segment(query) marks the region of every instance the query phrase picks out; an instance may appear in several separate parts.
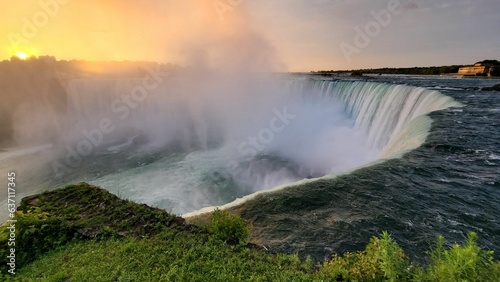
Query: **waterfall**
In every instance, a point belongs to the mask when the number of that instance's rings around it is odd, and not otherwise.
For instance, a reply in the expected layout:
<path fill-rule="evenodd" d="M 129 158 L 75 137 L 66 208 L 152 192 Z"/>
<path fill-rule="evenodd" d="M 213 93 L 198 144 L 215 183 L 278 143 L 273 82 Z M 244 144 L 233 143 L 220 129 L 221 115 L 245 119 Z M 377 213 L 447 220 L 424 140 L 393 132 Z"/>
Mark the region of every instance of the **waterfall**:
<path fill-rule="evenodd" d="M 387 157 L 398 151 L 416 148 L 424 142 L 430 128 L 431 120 L 425 116 L 431 112 L 448 108 L 463 106 L 452 98 L 434 90 L 404 85 L 395 85 L 383 83 L 356 81 L 338 81 L 310 80 L 306 82 L 307 95 L 314 95 L 335 100 L 343 106 L 344 111 L 354 122 L 354 126 L 367 133 L 367 146 L 382 151 L 381 157 Z"/>
<path fill-rule="evenodd" d="M 297 101 L 297 96 L 309 99 L 316 99 L 325 105 L 340 106 L 345 116 L 352 121 L 353 128 L 362 132 L 366 135 L 365 143 L 367 147 L 381 152 L 381 157 L 387 157 L 393 153 L 418 147 L 424 140 L 430 128 L 431 120 L 425 116 L 430 112 L 460 105 L 455 100 L 436 91 L 412 86 L 360 81 L 345 81 L 298 79 L 287 80 L 287 84 L 278 83 L 280 91 L 276 91 L 276 83 L 267 91 L 259 87 L 261 93 L 257 95 L 238 85 L 231 85 L 229 92 L 222 95 L 214 94 L 228 88 L 224 81 L 220 87 L 206 87 L 192 88 L 189 83 L 173 81 L 149 91 L 147 99 L 130 103 L 130 97 L 134 88 L 141 83 L 141 79 L 79 79 L 71 82 L 68 87 L 68 108 L 69 116 L 68 121 L 80 129 L 95 126 L 104 118 L 111 118 L 118 127 L 138 128 L 151 136 L 164 138 L 163 145 L 175 139 L 204 148 L 209 147 L 210 140 L 223 140 L 250 121 L 244 119 L 256 119 L 255 114 L 262 110 L 255 107 L 265 108 L 270 112 L 270 106 L 266 105 L 266 100 L 271 100 L 274 106 L 286 105 L 292 101 Z M 246 95 L 239 104 L 235 105 L 234 97 L 242 97 Z M 234 120 L 238 122 L 228 129 L 227 120 Z M 249 97 L 260 101 L 248 102 Z M 268 95 L 276 95 L 273 99 Z M 235 108 L 232 111 L 225 108 Z"/>
<path fill-rule="evenodd" d="M 153 146 L 161 156 L 158 161 L 141 167 L 132 167 L 115 174 L 104 175 L 93 182 L 135 200 L 173 210 L 182 213 L 231 201 L 235 198 L 276 188 L 281 189 L 306 178 L 330 177 L 382 159 L 396 157 L 423 144 L 430 130 L 432 120 L 427 116 L 430 112 L 461 105 L 439 92 L 417 87 L 371 82 L 322 80 L 287 78 L 288 79 L 238 81 L 228 80 L 170 80 L 158 87 L 150 90 L 145 99 L 128 101 L 141 80 L 133 79 L 109 80 L 75 80 L 68 86 L 68 120 L 74 122 L 77 131 L 94 131 L 100 120 L 109 118 L 117 129 L 103 138 L 108 141 L 114 137 L 129 138 L 138 134 L 146 136 L 137 146 Z M 104 147 L 101 151 L 127 153 L 130 142 L 118 146 Z M 134 156 L 141 163 L 140 149 Z M 175 158 L 168 155 L 161 152 L 175 152 Z"/>

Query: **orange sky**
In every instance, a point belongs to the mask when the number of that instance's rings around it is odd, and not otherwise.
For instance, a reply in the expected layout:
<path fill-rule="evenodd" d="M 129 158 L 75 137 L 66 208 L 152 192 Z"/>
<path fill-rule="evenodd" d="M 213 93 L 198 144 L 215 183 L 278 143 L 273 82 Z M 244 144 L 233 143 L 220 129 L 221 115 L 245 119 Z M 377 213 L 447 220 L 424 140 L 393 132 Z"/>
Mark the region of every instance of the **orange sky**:
<path fill-rule="evenodd" d="M 2 18 L 0 33 L 6 35 L 0 38 L 3 47 L 0 52 L 0 58 L 6 59 L 20 51 L 33 55 L 52 55 L 60 59 L 113 60 L 142 60 L 184 63 L 206 57 L 208 61 L 221 59 L 226 56 L 231 57 L 229 48 L 245 48 L 259 40 L 249 26 L 243 22 L 248 18 L 243 13 L 244 9 L 235 9 L 223 15 L 225 19 L 221 20 L 211 1 L 183 1 L 111 0 L 107 1 L 97 0 L 76 1 L 66 0 L 43 0 L 39 1 L 8 1 L 7 6 L 8 16 Z M 41 2 L 51 4 L 45 9 Z"/>
<path fill-rule="evenodd" d="M 200 63 L 231 70 L 249 64 L 251 69 L 302 71 L 322 69 L 349 69 L 365 67 L 442 65 L 447 64 L 467 64 L 484 59 L 497 59 L 500 40 L 498 33 L 500 0 L 382 0 L 378 1 L 366 0 L 186 0 L 34 0 L 13 1 L 1 0 L 3 5 L 0 14 L 0 59 L 8 59 L 19 51 L 34 55 L 52 55 L 59 59 L 112 60 L 141 60 L 177 63 Z M 400 14 L 392 15 L 390 23 L 371 39 L 368 46 L 362 48 L 348 60 L 340 47 L 344 43 L 353 44 L 357 27 L 362 29 L 373 20 L 373 13 L 386 9 L 389 1 L 399 1 L 403 8 Z M 219 3 L 223 13 L 222 19 L 214 3 Z"/>
<path fill-rule="evenodd" d="M 177 36 L 179 29 L 175 28 L 179 26 L 178 17 L 171 16 L 180 5 L 166 9 L 159 4 L 151 5 L 157 2 L 147 1 L 106 1 L 92 0 L 83 2 L 74 0 L 64 4 L 52 0 L 45 3 L 57 3 L 59 8 L 50 9 L 56 11 L 50 16 L 38 1 L 8 1 L 10 14 L 4 21 L 0 28 L 0 33 L 8 35 L 2 38 L 2 46 L 6 43 L 8 47 L 2 50 L 0 57 L 4 58 L 9 57 L 17 51 L 22 51 L 37 55 L 49 54 L 61 58 L 69 59 L 74 58 L 92 60 L 172 60 L 176 57 L 171 53 L 174 45 L 173 38 Z M 9 34 L 17 34 L 21 36 L 20 46 L 16 47 L 9 38 Z M 25 19 L 29 20 L 35 26 L 35 31 L 27 25 Z"/>

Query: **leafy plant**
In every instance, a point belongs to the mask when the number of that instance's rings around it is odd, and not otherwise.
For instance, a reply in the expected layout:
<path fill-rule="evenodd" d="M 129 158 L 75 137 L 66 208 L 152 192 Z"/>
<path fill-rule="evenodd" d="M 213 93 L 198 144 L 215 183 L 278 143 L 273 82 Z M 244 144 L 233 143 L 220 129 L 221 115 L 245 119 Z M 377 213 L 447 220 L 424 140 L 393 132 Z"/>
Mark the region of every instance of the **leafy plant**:
<path fill-rule="evenodd" d="M 377 247 L 374 251 L 375 255 L 378 256 L 378 262 L 380 269 L 384 272 L 384 276 L 391 282 L 396 281 L 403 278 L 405 270 L 408 266 L 409 261 L 405 255 L 403 250 L 399 246 L 389 235 L 385 230 L 380 239 L 374 241 L 374 245 Z"/>
<path fill-rule="evenodd" d="M 402 250 L 387 232 L 383 232 L 381 237 L 372 237 L 365 251 L 354 253 L 346 253 L 342 256 L 334 255 L 331 261 L 324 263 L 323 268 L 319 271 L 326 277 L 341 277 L 349 280 L 362 281 L 403 281 L 409 278 L 406 271 L 409 261 Z"/>
<path fill-rule="evenodd" d="M 239 245 L 243 246 L 247 245 L 249 238 L 249 228 L 245 220 L 238 215 L 232 215 L 227 212 L 218 209 L 214 211 L 209 223 L 207 226 L 208 231 L 213 234 L 212 237 L 217 240 L 220 240 L 226 242 L 231 245 Z"/>
<path fill-rule="evenodd" d="M 430 262 L 428 268 L 428 272 L 427 279 L 433 281 L 500 281 L 500 267 L 499 262 L 493 262 L 493 252 L 483 250 L 476 244 L 477 234 L 471 231 L 463 247 L 455 243 L 450 249 L 444 249 L 445 241 L 443 236 L 439 236 L 436 244 L 430 254 Z"/>
<path fill-rule="evenodd" d="M 65 244 L 74 237 L 73 233 L 64 222 L 35 207 L 25 212 L 21 211 L 16 211 L 15 235 L 15 240 L 16 260 L 16 267 L 19 268 L 35 259 L 44 253 Z M 10 248 L 0 248 L 0 267 L 3 271 L 6 266 L 6 256 Z M 1 226 L 2 234 L 0 237 L 0 244 L 7 247 L 6 233 L 8 230 L 3 226 Z"/>

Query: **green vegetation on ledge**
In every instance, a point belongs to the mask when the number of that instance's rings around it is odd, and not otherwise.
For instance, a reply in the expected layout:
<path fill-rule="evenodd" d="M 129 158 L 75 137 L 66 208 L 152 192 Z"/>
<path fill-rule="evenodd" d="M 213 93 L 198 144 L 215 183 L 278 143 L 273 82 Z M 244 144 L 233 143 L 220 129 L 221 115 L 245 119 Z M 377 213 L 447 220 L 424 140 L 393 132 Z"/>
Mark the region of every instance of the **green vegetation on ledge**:
<path fill-rule="evenodd" d="M 425 268 L 412 263 L 386 231 L 379 237 L 373 237 L 365 251 L 333 256 L 331 260 L 315 266 L 310 259 L 302 260 L 296 255 L 272 254 L 265 251 L 261 247 L 248 243 L 249 228 L 241 217 L 230 214 L 226 211 L 215 211 L 206 225 L 198 226 L 188 224 L 181 218 L 160 210 L 121 199 L 97 187 L 82 183 L 25 198 L 17 211 L 16 236 L 16 275 L 7 274 L 6 264 L 8 231 L 3 225 L 0 234 L 1 280 L 18 281 L 500 281 L 500 262 L 493 260 L 492 252 L 483 250 L 476 245 L 476 233 L 470 233 L 465 245 L 447 248 L 443 238 L 439 237 L 436 244 L 428 254 L 428 263 Z"/>

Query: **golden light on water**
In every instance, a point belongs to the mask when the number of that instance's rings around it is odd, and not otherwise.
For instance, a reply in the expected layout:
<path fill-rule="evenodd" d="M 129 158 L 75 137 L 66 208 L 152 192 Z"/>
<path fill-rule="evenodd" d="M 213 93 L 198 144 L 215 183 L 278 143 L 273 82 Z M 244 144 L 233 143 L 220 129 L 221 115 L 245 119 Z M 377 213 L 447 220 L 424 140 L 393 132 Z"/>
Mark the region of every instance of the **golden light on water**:
<path fill-rule="evenodd" d="M 28 58 L 28 54 L 27 54 L 23 52 L 16 52 L 16 56 L 22 60 L 24 60 Z"/>

